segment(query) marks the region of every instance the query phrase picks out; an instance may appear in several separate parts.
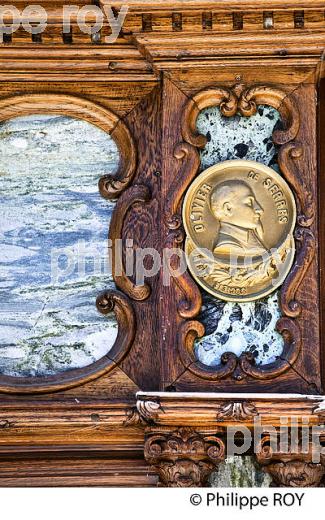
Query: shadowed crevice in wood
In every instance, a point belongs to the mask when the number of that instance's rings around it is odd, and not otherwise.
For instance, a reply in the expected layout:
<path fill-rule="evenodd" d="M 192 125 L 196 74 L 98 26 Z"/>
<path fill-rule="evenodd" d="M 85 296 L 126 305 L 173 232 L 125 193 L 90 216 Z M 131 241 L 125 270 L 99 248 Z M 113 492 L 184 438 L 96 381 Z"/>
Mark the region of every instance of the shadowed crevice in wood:
<path fill-rule="evenodd" d="M 291 363 L 285 358 L 281 358 L 284 362 L 288 363 L 288 364 L 293 371 L 298 375 L 300 379 L 306 383 L 308 391 L 310 391 L 310 393 L 315 394 L 321 395 L 322 391 L 320 387 L 318 387 L 316 383 L 308 379 L 296 369 L 295 365 Z"/>

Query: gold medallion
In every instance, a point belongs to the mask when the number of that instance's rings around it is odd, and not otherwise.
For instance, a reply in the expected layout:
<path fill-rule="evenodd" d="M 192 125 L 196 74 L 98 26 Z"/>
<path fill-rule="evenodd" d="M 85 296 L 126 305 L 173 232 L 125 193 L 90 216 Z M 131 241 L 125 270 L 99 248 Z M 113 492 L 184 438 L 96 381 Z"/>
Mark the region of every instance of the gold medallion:
<path fill-rule="evenodd" d="M 270 168 L 257 162 L 241 160 L 233 160 L 220 163 L 209 168 L 200 174 L 191 185 L 185 197 L 183 208 L 183 221 L 187 237 L 185 248 L 188 266 L 195 280 L 207 291 L 217 297 L 227 301 L 250 301 L 265 297 L 282 284 L 291 268 L 295 252 L 293 233 L 296 220 L 296 207 L 294 197 L 288 185 L 280 175 Z"/>

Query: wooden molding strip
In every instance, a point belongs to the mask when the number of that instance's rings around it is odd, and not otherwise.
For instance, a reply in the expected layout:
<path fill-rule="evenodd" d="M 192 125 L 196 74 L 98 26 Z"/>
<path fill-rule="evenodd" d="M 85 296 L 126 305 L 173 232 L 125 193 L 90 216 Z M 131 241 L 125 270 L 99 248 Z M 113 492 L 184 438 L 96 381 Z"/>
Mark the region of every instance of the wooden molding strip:
<path fill-rule="evenodd" d="M 209 9 L 215 11 L 230 11 L 237 10 L 241 11 L 258 10 L 274 10 L 297 9 L 313 10 L 325 8 L 322 0 L 240 0 L 218 0 L 218 3 L 214 0 L 122 0 L 100 0 L 100 5 L 108 5 L 120 9 L 123 5 L 127 5 L 132 12 L 142 13 L 150 11 L 185 10 Z"/>
<path fill-rule="evenodd" d="M 319 59 L 322 55 L 325 47 L 324 40 L 324 31 L 317 31 L 274 31 L 272 35 L 268 32 L 244 32 L 239 34 L 230 32 L 209 32 L 208 34 L 174 33 L 172 39 L 170 33 L 155 33 L 135 34 L 135 38 L 140 50 L 152 61 L 169 60 L 187 61 L 197 58 L 208 60 L 215 58 L 257 57 L 262 56 L 263 58 L 279 56 L 285 58 L 296 56 L 302 57 L 307 56 L 314 56 Z"/>
<path fill-rule="evenodd" d="M 253 425 L 255 417 L 260 417 L 262 424 L 271 424 L 276 427 L 280 425 L 280 417 L 293 417 L 299 422 L 308 419 L 310 425 L 322 423 L 321 417 L 324 412 L 325 400 L 324 396 L 292 394 L 225 393 L 163 392 L 137 392 L 137 407 L 144 408 L 146 402 L 159 402 L 159 408 L 155 409 L 153 421 L 156 426 L 174 426 L 178 425 L 191 426 L 224 426 L 236 424 L 242 422 L 249 426 Z"/>

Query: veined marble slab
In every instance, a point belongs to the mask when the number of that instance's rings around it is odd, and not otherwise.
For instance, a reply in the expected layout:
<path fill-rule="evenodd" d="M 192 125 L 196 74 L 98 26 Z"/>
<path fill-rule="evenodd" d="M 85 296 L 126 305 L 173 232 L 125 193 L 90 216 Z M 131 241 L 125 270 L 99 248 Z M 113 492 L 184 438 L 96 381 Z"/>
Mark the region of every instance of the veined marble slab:
<path fill-rule="evenodd" d="M 210 366 L 219 365 L 222 353 L 229 351 L 239 355 L 245 351 L 253 352 L 257 364 L 266 364 L 274 361 L 281 355 L 283 348 L 283 338 L 275 329 L 276 322 L 281 315 L 277 292 L 264 299 L 253 302 L 239 303 L 224 302 L 202 291 L 203 303 L 201 314 L 198 318 L 205 325 L 206 335 L 196 342 L 196 355 L 201 362 Z M 260 106 L 256 114 L 248 118 L 237 115 L 229 118 L 222 115 L 217 107 L 208 108 L 200 113 L 197 123 L 198 130 L 207 137 L 207 144 L 201 152 L 201 172 L 212 165 L 226 160 L 237 159 L 253 160 L 263 163 L 279 172 L 277 161 L 277 150 L 272 141 L 272 134 L 275 127 L 280 128 L 280 115 L 275 109 L 265 106 Z"/>
<path fill-rule="evenodd" d="M 107 256 L 107 234 L 114 204 L 104 200 L 99 193 L 97 185 L 100 175 L 116 171 L 119 155 L 115 143 L 106 133 L 86 122 L 65 117 L 31 116 L 11 120 L 0 125 L 0 373 L 15 376 L 42 376 L 88 365 L 106 355 L 114 343 L 117 333 L 117 325 L 114 316 L 104 317 L 96 309 L 95 300 L 100 291 L 113 286 Z"/>

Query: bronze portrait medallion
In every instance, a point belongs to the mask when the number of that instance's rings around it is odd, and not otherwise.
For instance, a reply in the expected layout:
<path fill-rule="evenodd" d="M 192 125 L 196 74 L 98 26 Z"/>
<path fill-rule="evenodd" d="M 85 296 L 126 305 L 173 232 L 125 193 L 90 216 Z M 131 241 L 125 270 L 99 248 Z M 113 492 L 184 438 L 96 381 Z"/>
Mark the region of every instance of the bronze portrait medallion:
<path fill-rule="evenodd" d="M 251 301 L 268 295 L 282 284 L 290 269 L 294 258 L 295 248 L 293 235 L 296 219 L 296 207 L 293 195 L 288 185 L 280 175 L 270 168 L 257 162 L 241 160 L 230 160 L 215 165 L 202 172 L 191 185 L 185 197 L 183 208 L 183 221 L 187 237 L 185 248 L 188 266 L 195 280 L 207 291 L 217 297 L 227 301 Z"/>

